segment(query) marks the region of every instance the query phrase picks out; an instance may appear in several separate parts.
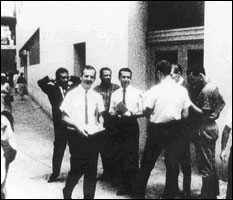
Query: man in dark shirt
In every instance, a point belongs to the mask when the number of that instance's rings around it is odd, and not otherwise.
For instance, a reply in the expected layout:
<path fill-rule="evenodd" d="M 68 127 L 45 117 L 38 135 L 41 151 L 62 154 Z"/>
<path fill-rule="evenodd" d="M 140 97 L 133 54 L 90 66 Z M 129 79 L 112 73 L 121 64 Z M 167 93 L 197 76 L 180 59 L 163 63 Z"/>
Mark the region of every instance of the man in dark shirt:
<path fill-rule="evenodd" d="M 219 118 L 221 112 L 225 105 L 225 103 L 217 87 L 212 84 L 207 78 L 204 74 L 197 70 L 194 71 L 189 74 L 189 81 L 194 90 L 196 90 L 198 95 L 196 102 L 196 106 L 200 108 L 203 113 L 201 117 L 199 117 L 199 123 L 198 130 L 195 143 L 197 158 L 197 163 L 199 171 L 202 175 L 203 179 L 201 194 L 201 199 L 216 199 L 219 194 L 219 185 L 216 167 L 215 160 L 215 153 L 216 143 L 219 134 L 218 127 L 215 121 Z"/>
<path fill-rule="evenodd" d="M 50 80 L 48 76 L 47 76 L 37 82 L 42 91 L 48 95 L 49 100 L 52 107 L 52 112 L 54 128 L 55 135 L 54 146 L 53 159 L 52 163 L 53 167 L 53 171 L 51 175 L 48 180 L 49 183 L 52 182 L 56 181 L 60 173 L 61 164 L 68 139 L 68 134 L 66 130 L 66 126 L 63 124 L 61 119 L 62 117 L 62 113 L 60 110 L 60 106 L 68 90 L 69 90 L 76 86 L 80 83 L 80 79 L 77 77 L 72 76 L 69 81 L 69 74 L 67 69 L 63 68 L 59 68 L 56 72 L 56 80 Z"/>
<path fill-rule="evenodd" d="M 105 111 L 103 115 L 105 119 L 105 126 L 109 126 L 109 123 L 113 123 L 108 120 L 109 118 L 110 120 L 109 111 L 111 97 L 113 92 L 120 88 L 118 85 L 111 83 L 112 73 L 111 69 L 109 68 L 103 68 L 100 70 L 100 74 L 101 84 L 94 88 L 95 91 L 102 95 L 104 101 Z M 102 159 L 103 171 L 103 175 L 98 179 L 102 180 L 106 180 L 112 177 L 113 174 L 112 174 L 114 166 L 114 157 L 113 153 L 114 139 L 114 135 L 110 133 L 110 129 L 106 129 L 105 134 L 103 134 L 102 143 L 100 153 Z"/>

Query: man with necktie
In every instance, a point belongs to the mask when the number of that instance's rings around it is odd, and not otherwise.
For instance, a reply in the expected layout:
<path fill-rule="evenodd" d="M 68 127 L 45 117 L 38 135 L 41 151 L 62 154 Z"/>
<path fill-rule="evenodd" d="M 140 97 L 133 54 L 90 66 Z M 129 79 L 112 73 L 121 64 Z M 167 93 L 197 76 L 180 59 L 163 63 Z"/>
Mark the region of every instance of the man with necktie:
<path fill-rule="evenodd" d="M 132 184 L 137 173 L 139 168 L 139 159 L 138 155 L 139 151 L 139 126 L 137 121 L 137 117 L 142 114 L 142 101 L 140 91 L 130 85 L 132 77 L 132 71 L 128 68 L 124 68 L 119 71 L 119 80 L 121 84 L 121 88 L 113 93 L 110 105 L 110 113 L 115 120 L 117 132 L 116 139 L 118 144 L 116 157 L 117 161 L 118 172 L 120 177 L 121 183 L 119 190 L 117 192 L 118 196 L 127 194 L 131 192 L 132 188 Z"/>
<path fill-rule="evenodd" d="M 105 110 L 102 97 L 91 88 L 96 78 L 96 71 L 94 67 L 90 66 L 86 66 L 83 71 L 81 79 L 81 85 L 69 92 L 65 98 L 60 108 L 63 113 L 62 119 L 69 127 L 71 129 L 69 135 L 69 141 L 71 157 L 71 169 L 69 173 L 67 178 L 65 187 L 63 190 L 64 199 L 71 199 L 73 190 L 78 182 L 82 175 L 84 175 L 84 199 L 94 199 L 96 186 L 97 164 L 98 159 L 100 132 L 98 131 L 98 127 L 103 127 L 103 119 L 101 113 Z"/>

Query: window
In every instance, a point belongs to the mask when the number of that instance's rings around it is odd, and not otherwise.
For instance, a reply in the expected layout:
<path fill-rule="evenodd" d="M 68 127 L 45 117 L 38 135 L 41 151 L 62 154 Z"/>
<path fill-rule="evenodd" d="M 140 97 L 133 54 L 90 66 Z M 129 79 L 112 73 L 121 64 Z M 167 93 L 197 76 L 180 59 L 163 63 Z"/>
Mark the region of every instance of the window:
<path fill-rule="evenodd" d="M 148 6 L 148 14 L 149 18 L 148 23 L 148 30 L 151 31 L 164 30 L 182 28 L 187 28 L 191 27 L 204 26 L 204 1 L 149 1 Z"/>
<path fill-rule="evenodd" d="M 40 43 L 39 32 L 39 28 L 34 34 L 30 40 L 29 41 L 28 49 L 29 51 L 29 65 L 35 65 L 40 63 Z"/>

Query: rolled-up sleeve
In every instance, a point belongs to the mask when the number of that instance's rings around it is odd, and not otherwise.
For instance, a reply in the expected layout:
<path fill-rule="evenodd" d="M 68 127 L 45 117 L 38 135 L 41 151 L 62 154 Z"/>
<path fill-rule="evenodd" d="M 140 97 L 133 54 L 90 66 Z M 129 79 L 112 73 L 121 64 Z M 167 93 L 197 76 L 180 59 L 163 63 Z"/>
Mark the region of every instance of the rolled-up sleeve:
<path fill-rule="evenodd" d="M 60 107 L 60 110 L 70 116 L 71 115 L 74 108 L 72 102 L 72 95 L 69 93 L 68 93 L 62 103 Z"/>
<path fill-rule="evenodd" d="M 157 91 L 156 93 L 155 88 L 152 88 L 149 92 L 148 90 L 147 97 L 145 103 L 145 110 L 146 108 L 153 109 L 154 109 L 155 105 Z"/>

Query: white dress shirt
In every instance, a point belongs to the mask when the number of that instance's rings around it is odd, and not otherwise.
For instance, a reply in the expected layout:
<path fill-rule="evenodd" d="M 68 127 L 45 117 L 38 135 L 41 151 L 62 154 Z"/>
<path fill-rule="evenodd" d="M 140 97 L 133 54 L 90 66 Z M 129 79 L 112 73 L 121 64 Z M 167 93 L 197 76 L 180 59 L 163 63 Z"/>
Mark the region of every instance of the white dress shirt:
<path fill-rule="evenodd" d="M 69 92 L 68 92 L 60 108 L 61 111 L 66 113 L 70 118 L 71 120 L 77 122 L 78 126 L 84 127 L 85 125 L 85 98 L 86 90 L 81 86 L 83 85 L 80 85 Z M 97 115 L 97 113 L 101 113 L 105 110 L 103 100 L 101 95 L 94 91 L 94 90 L 90 89 L 87 93 L 88 111 L 88 125 L 93 127 L 96 123 Z"/>
<path fill-rule="evenodd" d="M 129 85 L 126 89 L 125 97 L 125 101 L 127 109 L 134 115 L 138 115 L 142 114 L 143 108 L 142 103 L 142 99 L 141 92 L 137 89 Z M 110 108 L 109 112 L 114 115 L 116 112 L 116 107 L 119 103 L 123 101 L 123 89 L 121 86 L 121 88 L 115 91 L 112 95 L 111 99 Z"/>
<path fill-rule="evenodd" d="M 170 77 L 165 78 L 160 84 L 155 86 L 148 92 L 145 107 L 147 107 L 153 110 L 153 111 L 150 117 L 150 122 L 155 123 L 164 123 L 169 122 L 175 120 L 180 120 L 182 117 L 182 112 L 184 109 L 188 109 L 191 104 L 191 102 L 186 89 L 178 84 L 169 76 Z"/>

